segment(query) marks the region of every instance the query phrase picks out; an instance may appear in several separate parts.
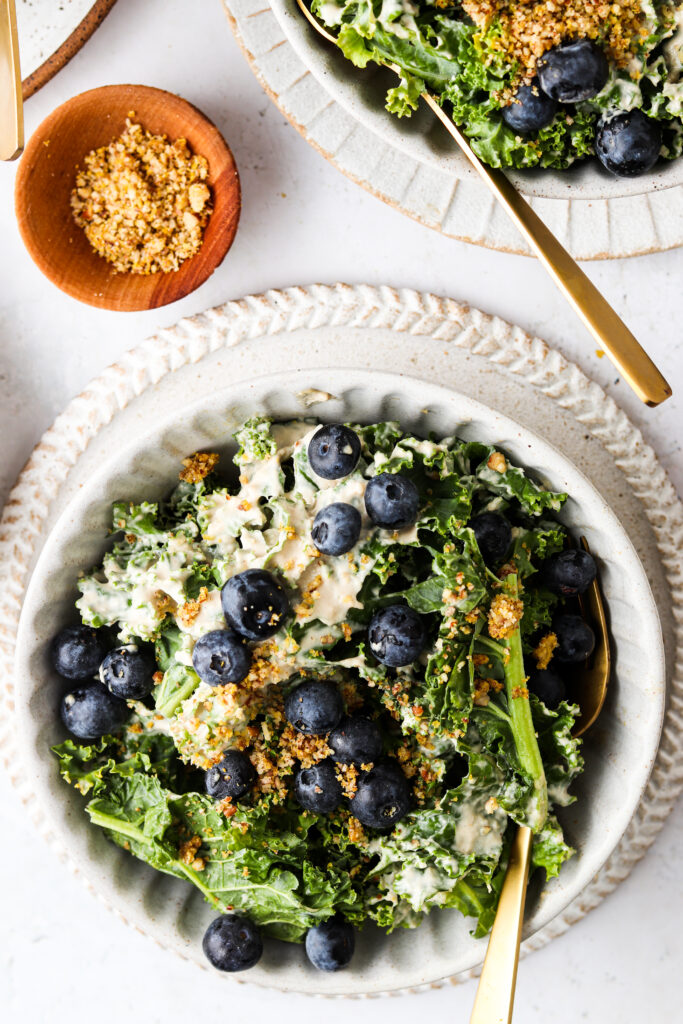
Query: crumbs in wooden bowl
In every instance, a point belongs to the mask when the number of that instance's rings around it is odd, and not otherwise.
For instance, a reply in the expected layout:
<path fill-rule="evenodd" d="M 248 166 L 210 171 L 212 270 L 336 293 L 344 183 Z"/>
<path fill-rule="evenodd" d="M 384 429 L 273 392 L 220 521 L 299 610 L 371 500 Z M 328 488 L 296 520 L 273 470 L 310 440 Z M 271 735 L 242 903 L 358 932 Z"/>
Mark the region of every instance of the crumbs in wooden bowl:
<path fill-rule="evenodd" d="M 115 272 L 145 274 L 175 272 L 184 261 L 196 254 L 202 245 L 204 229 L 212 211 L 211 193 L 207 183 L 208 163 L 205 157 L 191 152 L 185 139 L 170 141 L 166 136 L 154 135 L 132 120 L 136 116 L 131 111 L 122 135 L 107 145 L 87 154 L 83 169 L 77 169 L 76 185 L 71 194 L 71 206 L 76 223 L 83 229 L 94 250 L 111 264 Z"/>

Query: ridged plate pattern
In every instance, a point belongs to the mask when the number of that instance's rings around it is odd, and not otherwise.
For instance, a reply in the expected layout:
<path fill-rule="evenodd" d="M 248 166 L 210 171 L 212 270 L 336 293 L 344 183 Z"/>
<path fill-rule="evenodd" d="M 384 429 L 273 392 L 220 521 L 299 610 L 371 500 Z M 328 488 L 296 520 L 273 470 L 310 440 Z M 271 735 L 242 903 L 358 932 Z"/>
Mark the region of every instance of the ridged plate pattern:
<path fill-rule="evenodd" d="M 495 200 L 451 144 L 440 125 L 425 111 L 400 123 L 382 110 L 381 91 L 374 79 L 381 74 L 371 67 L 359 73 L 347 62 L 340 71 L 341 54 L 329 53 L 329 45 L 316 39 L 306 25 L 297 24 L 295 0 L 273 0 L 272 8 L 265 0 L 222 0 L 235 37 L 260 84 L 290 122 L 312 146 L 341 171 L 371 193 L 420 222 L 451 237 L 501 251 L 531 255 L 531 251 Z M 666 187 L 671 176 L 680 177 L 672 166 L 661 172 L 662 181 L 645 194 L 633 194 L 641 186 L 637 181 L 601 182 L 591 168 L 572 171 L 565 184 L 532 185 L 531 205 L 576 259 L 589 260 L 631 256 L 670 249 L 683 244 L 683 185 Z M 563 198 L 570 185 L 574 198 Z M 632 193 L 619 196 L 616 190 Z M 528 182 L 521 191 L 529 192 Z"/>

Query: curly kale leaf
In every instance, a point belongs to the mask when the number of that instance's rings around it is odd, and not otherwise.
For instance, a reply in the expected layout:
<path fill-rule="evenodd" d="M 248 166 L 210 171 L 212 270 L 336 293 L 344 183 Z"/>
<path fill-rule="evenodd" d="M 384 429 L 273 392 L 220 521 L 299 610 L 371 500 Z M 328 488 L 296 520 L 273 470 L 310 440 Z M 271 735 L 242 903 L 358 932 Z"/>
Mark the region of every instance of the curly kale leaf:
<path fill-rule="evenodd" d="M 401 5 L 382 5 L 377 14 L 372 0 L 353 0 L 347 3 L 325 3 L 321 0 L 314 0 L 313 9 L 332 27 L 339 28 L 338 44 L 346 57 L 357 67 L 365 68 L 369 62 L 397 64 L 401 72 L 400 84 L 389 91 L 386 108 L 400 116 L 408 115 L 417 107 L 420 94 L 426 87 L 445 105 L 450 105 L 452 118 L 466 133 L 476 153 L 491 166 L 531 167 L 535 165 L 565 167 L 574 160 L 591 153 L 596 112 L 588 107 L 582 107 L 568 116 L 563 111 L 533 139 L 523 138 L 504 123 L 500 115 L 501 93 L 512 80 L 515 68 L 503 59 L 495 48 L 496 21 L 483 33 L 468 20 L 457 20 L 444 13 L 436 13 L 432 5 L 423 5 L 414 16 L 405 13 Z"/>
<path fill-rule="evenodd" d="M 542 830 L 534 835 L 532 847 L 532 867 L 540 867 L 545 869 L 547 878 L 556 877 L 559 873 L 562 864 L 574 854 L 574 850 L 565 842 L 562 830 L 555 816 L 549 815 Z"/>
<path fill-rule="evenodd" d="M 234 435 L 239 447 L 234 460 L 237 465 L 262 461 L 274 455 L 277 450 L 277 444 L 272 434 L 272 420 L 265 417 L 255 417 L 246 421 Z"/>
<path fill-rule="evenodd" d="M 95 794 L 106 788 L 108 778 L 112 773 L 125 774 L 135 770 L 141 764 L 145 772 L 154 772 L 157 777 L 179 789 L 184 788 L 186 771 L 178 759 L 174 743 L 168 736 L 144 729 L 135 717 L 120 736 L 107 735 L 96 741 L 81 744 L 69 739 L 51 749 L 59 761 L 59 772 L 63 779 L 85 795 L 91 792 Z"/>
<path fill-rule="evenodd" d="M 489 929 L 493 919 L 506 858 L 506 838 L 507 816 L 494 798 L 500 787 L 500 774 L 489 759 L 471 751 L 468 773 L 458 787 L 446 792 L 430 806 L 414 810 L 387 836 L 374 839 L 369 850 L 379 859 L 368 880 L 369 886 L 375 880 L 376 894 L 369 888 L 370 916 L 389 929 L 400 925 L 414 926 L 422 913 L 433 907 L 457 907 L 467 916 L 476 917 L 475 936 L 484 935 Z"/>
<path fill-rule="evenodd" d="M 292 806 L 273 809 L 267 800 L 254 807 L 239 807 L 232 818 L 226 818 L 207 795 L 192 791 L 182 792 L 184 770 L 177 761 L 174 746 L 169 737 L 131 734 L 126 740 L 107 737 L 95 744 L 80 746 L 69 740 L 55 749 L 64 779 L 92 797 L 85 807 L 93 823 L 104 829 L 110 839 L 156 869 L 191 882 L 217 911 L 224 913 L 235 907 L 246 912 L 273 937 L 299 942 L 310 926 L 340 911 L 355 921 L 362 917 L 361 895 L 348 874 L 353 861 L 336 856 L 332 846 L 323 867 L 315 862 L 315 847 L 308 834 L 319 819 Z"/>

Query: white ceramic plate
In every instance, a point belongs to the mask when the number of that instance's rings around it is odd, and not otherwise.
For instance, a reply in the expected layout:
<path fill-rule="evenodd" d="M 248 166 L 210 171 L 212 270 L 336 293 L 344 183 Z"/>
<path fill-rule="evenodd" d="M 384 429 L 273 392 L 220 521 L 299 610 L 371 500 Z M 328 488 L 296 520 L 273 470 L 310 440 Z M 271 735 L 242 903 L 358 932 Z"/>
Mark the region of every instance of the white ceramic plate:
<path fill-rule="evenodd" d="M 225 448 L 238 425 L 251 416 L 265 413 L 282 420 L 311 414 L 326 420 L 374 421 L 393 417 L 421 435 L 456 433 L 501 445 L 517 462 L 528 465 L 547 486 L 572 495 L 561 517 L 575 533 L 585 535 L 599 560 L 601 583 L 609 610 L 617 671 L 612 692 L 597 729 L 586 741 L 586 771 L 576 788 L 578 802 L 561 815 L 577 854 L 540 897 L 534 886 L 525 931 L 531 936 L 564 910 L 600 870 L 623 834 L 639 802 L 656 756 L 664 705 L 665 673 L 659 619 L 645 573 L 624 530 L 590 482 L 556 450 L 532 433 L 468 397 L 412 377 L 344 368 L 290 371 L 229 385 L 214 377 L 201 398 L 188 405 L 174 377 L 165 380 L 165 410 L 151 431 L 115 429 L 109 455 L 62 513 L 43 550 L 29 585 L 19 628 L 15 669 L 20 747 L 30 755 L 26 770 L 56 832 L 67 835 L 73 855 L 99 892 L 126 914 L 146 906 L 148 930 L 157 938 L 202 963 L 201 936 L 214 914 L 183 882 L 162 877 L 104 840 L 88 823 L 80 798 L 57 779 L 49 746 L 66 735 L 54 711 L 64 686 L 56 682 L 46 654 L 51 638 L 70 619 L 78 570 L 99 562 L 105 546 L 111 503 L 118 498 L 158 499 L 174 485 L 180 458 L 200 448 Z M 353 994 L 382 991 L 434 982 L 478 965 L 486 945 L 469 937 L 467 923 L 456 912 L 435 912 L 414 934 L 401 931 L 387 938 L 374 929 L 363 930 L 352 970 L 328 977 L 308 966 L 300 948 L 270 942 L 264 959 L 250 974 L 250 980 L 273 987 L 318 993 Z M 309 406 L 307 391 L 329 391 L 333 398 Z"/>
<path fill-rule="evenodd" d="M 56 708 L 46 709 L 37 693 L 27 710 L 13 671 L 18 625 L 28 579 L 43 544 L 64 511 L 120 449 L 122 468 L 130 457 L 129 440 L 155 434 L 173 405 L 195 408 L 212 389 L 243 386 L 267 368 L 275 373 L 306 365 L 309 379 L 318 379 L 324 366 L 347 364 L 373 371 L 389 366 L 397 373 L 450 387 L 498 408 L 510 418 L 547 437 L 588 476 L 605 505 L 616 511 L 645 567 L 663 627 L 670 701 L 654 769 L 638 809 L 609 859 L 571 904 L 522 944 L 523 956 L 563 933 L 618 885 L 654 840 L 683 785 L 683 574 L 679 556 L 683 537 L 683 508 L 653 451 L 611 398 L 554 350 L 518 329 L 447 298 L 387 288 L 316 285 L 248 297 L 183 321 L 120 358 L 74 399 L 37 445 L 10 496 L 0 523 L 0 757 L 31 817 L 49 845 L 49 855 L 63 860 L 111 911 L 170 950 L 200 962 L 196 938 L 207 911 L 201 903 L 158 875 L 147 889 L 148 870 L 129 862 L 119 875 L 121 853 L 85 827 L 81 800 L 50 777 L 58 807 L 51 808 L 51 791 L 33 784 L 48 772 L 46 746 L 55 727 Z M 84 535 L 84 549 L 71 548 L 72 563 L 62 568 L 64 591 L 73 586 L 73 571 L 91 557 L 93 543 L 100 544 L 109 496 L 105 493 L 93 510 L 97 537 Z M 24 766 L 27 752 L 19 740 L 18 711 L 25 717 L 34 709 L 37 721 L 29 723 L 39 762 Z M 435 970 L 386 976 L 386 985 L 418 988 L 442 968 L 438 958 Z M 168 473 L 173 476 L 188 439 L 181 422 L 178 434 L 169 433 Z M 144 492 L 164 486 L 154 457 Z M 216 422 L 194 420 L 189 429 L 211 437 Z M 286 987 L 302 980 L 275 974 L 262 983 Z M 63 619 L 71 613 L 71 599 L 45 613 Z M 640 728 L 642 719 L 625 714 L 617 729 Z M 234 978 L 235 983 L 259 980 L 249 973 Z M 465 970 L 447 980 L 461 980 L 474 972 Z M 52 623 L 35 623 L 47 634 Z M 456 409 L 449 427 L 464 414 Z M 130 482 L 121 477 L 121 495 Z M 599 745 L 602 721 L 594 734 Z"/>
<path fill-rule="evenodd" d="M 28 97 L 44 85 L 80 49 L 100 23 L 116 0 L 16 0 L 17 20 L 22 80 L 24 84 L 24 98 Z"/>
<path fill-rule="evenodd" d="M 425 108 L 412 118 L 397 119 L 385 112 L 383 95 L 388 72 L 371 67 L 361 72 L 315 35 L 298 12 L 295 0 L 223 0 L 234 32 L 256 76 L 282 112 L 315 148 L 347 175 L 391 205 L 443 233 L 492 248 L 529 254 L 530 250 L 432 115 Z M 591 162 L 564 174 L 550 171 L 514 176 L 520 189 L 532 198 L 532 205 L 566 247 L 579 259 L 600 259 L 658 251 L 683 244 L 683 158 L 649 176 L 633 180 L 615 179 Z"/>

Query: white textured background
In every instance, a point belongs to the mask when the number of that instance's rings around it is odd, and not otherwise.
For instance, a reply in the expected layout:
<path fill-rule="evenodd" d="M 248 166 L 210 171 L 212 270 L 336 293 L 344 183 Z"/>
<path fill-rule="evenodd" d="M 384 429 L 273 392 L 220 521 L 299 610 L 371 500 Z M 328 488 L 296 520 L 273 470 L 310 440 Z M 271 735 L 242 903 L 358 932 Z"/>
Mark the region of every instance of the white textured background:
<path fill-rule="evenodd" d="M 140 82 L 176 91 L 203 109 L 219 126 L 234 151 L 242 178 L 244 209 L 236 243 L 224 264 L 200 290 L 176 305 L 151 313 L 118 315 L 83 307 L 54 289 L 33 266 L 20 241 L 13 216 L 14 165 L 0 167 L 0 504 L 39 436 L 68 401 L 117 354 L 175 320 L 242 294 L 301 283 L 347 281 L 413 287 L 462 299 L 538 333 L 603 384 L 638 424 L 683 492 L 681 397 L 648 411 L 631 396 L 537 266 L 524 258 L 503 255 L 444 239 L 386 207 L 351 184 L 306 145 L 263 94 L 233 40 L 218 0 L 119 0 L 101 28 L 71 64 L 26 105 L 27 136 L 54 107 L 79 91 L 114 82 Z M 4 777 L 0 781 L 0 1017 L 11 1024 L 69 1019 L 102 1022 L 246 1020 L 292 1024 L 314 1014 L 334 1024 L 389 1013 L 398 1024 L 429 1014 L 458 1024 L 467 1021 L 474 994 L 474 983 L 376 1003 L 322 1002 L 264 992 L 201 972 L 163 952 L 109 915 L 46 850 Z M 683 810 L 679 804 L 652 850 L 616 892 L 564 936 L 522 963 L 515 1024 L 640 1023 L 681 1020 L 680 969 L 683 946 L 680 923 L 683 913 Z M 589 272 L 658 361 L 676 391 L 683 387 L 683 350 L 680 312 L 683 250 L 626 261 L 589 265 Z"/>

